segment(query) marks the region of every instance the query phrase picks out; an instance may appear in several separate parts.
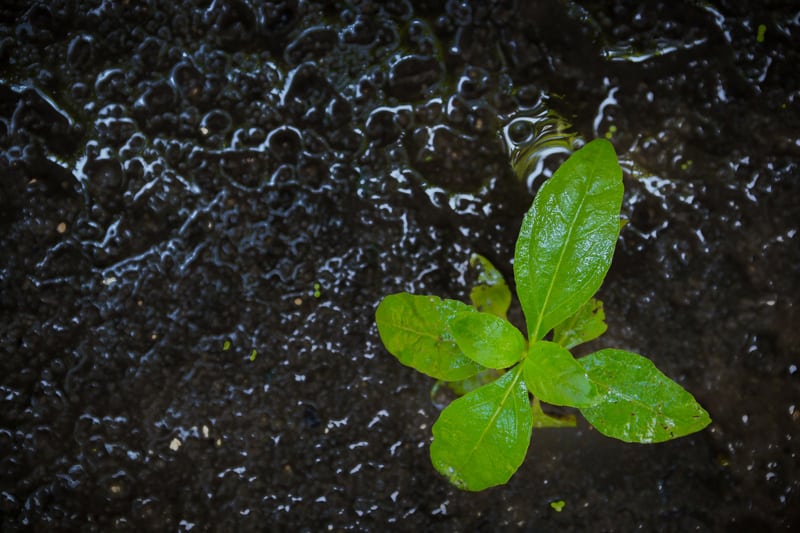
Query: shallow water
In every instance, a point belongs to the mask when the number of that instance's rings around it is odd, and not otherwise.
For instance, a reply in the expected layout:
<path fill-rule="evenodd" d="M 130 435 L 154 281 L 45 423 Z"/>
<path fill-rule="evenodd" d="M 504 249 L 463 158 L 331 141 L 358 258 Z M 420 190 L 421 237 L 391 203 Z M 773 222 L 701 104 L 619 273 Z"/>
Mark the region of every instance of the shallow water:
<path fill-rule="evenodd" d="M 773 2 L 769 9 L 745 3 L 607 5 L 599 2 L 400 2 L 283 2 L 254 7 L 242 0 L 179 3 L 63 2 L 4 5 L 0 10 L 0 393 L 0 529 L 165 530 L 362 529 L 489 530 L 783 530 L 798 526 L 800 360 L 797 311 L 800 133 L 798 54 L 800 11 L 789 2 Z M 662 446 L 633 446 L 606 439 L 581 422 L 577 429 L 535 431 L 527 460 L 508 485 L 477 494 L 457 492 L 433 471 L 426 451 L 439 407 L 431 401 L 432 380 L 398 364 L 380 345 L 372 314 L 382 295 L 402 290 L 466 299 L 470 288 L 467 264 L 471 252 L 485 254 L 511 281 L 511 259 L 519 222 L 536 191 L 576 140 L 609 136 L 626 168 L 624 213 L 629 217 L 602 293 L 610 331 L 593 346 L 618 346 L 643 353 L 695 395 L 715 421 L 706 431 Z M 549 505 L 558 499 L 567 503 L 560 513 Z"/>

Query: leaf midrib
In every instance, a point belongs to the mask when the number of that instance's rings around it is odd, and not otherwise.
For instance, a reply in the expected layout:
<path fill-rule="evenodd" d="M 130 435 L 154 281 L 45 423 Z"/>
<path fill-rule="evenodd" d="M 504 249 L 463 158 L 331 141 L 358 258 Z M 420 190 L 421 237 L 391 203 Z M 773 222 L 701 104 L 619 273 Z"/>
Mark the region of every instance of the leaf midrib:
<path fill-rule="evenodd" d="M 539 312 L 536 326 L 533 337 L 537 341 L 540 337 L 540 329 L 550 300 L 554 289 L 556 279 L 564 259 L 568 245 L 571 240 L 572 236 L 578 217 L 582 212 L 588 192 L 583 190 L 580 203 L 576 212 L 569 225 L 567 237 L 563 240 L 558 261 L 551 277 L 549 286 L 545 295 L 545 299 Z"/>
<path fill-rule="evenodd" d="M 522 365 L 518 363 L 517 367 L 516 374 L 509 385 L 497 407 L 488 422 L 485 426 L 480 436 L 470 450 L 465 458 L 465 463 L 469 463 L 477 450 L 488 433 L 490 428 L 492 428 L 495 421 L 503 409 L 509 397 L 516 386 L 520 378 L 522 370 Z"/>
<path fill-rule="evenodd" d="M 544 303 L 539 311 L 536 327 L 533 332 L 535 336 L 535 340 L 538 340 L 540 334 L 539 329 L 544 320 L 544 316 L 555 286 L 556 274 L 560 269 L 567 249 L 567 244 L 570 240 L 575 227 L 575 222 L 583 210 L 586 199 L 589 195 L 589 191 L 590 181 L 595 178 L 596 170 L 600 164 L 599 157 L 595 157 L 590 163 L 588 172 L 584 175 L 585 179 L 583 182 L 584 188 L 580 204 L 570 224 L 567 239 L 564 240 L 560 255 L 553 276 L 551 277 L 550 284 L 546 293 Z M 529 255 L 528 260 L 532 261 Z M 530 274 L 532 269 L 528 269 Z"/>

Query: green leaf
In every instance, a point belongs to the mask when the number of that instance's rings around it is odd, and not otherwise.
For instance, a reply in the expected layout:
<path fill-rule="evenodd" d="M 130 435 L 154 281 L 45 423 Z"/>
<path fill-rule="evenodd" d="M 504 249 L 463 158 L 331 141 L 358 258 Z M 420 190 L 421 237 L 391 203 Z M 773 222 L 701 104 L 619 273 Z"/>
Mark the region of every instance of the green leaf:
<path fill-rule="evenodd" d="M 497 369 L 507 368 L 520 360 L 525 354 L 527 344 L 523 335 L 508 321 L 492 314 L 477 312 L 457 313 L 450 323 L 450 329 L 457 345 L 466 356 L 485 367 Z"/>
<path fill-rule="evenodd" d="M 514 272 L 518 293 L 527 322 L 530 342 L 540 339 L 553 327 L 577 311 L 599 288 L 609 268 L 619 231 L 619 216 L 623 191 L 621 171 L 612 145 L 606 140 L 598 139 L 589 143 L 572 155 L 540 189 L 523 221 L 515 249 Z"/>
<path fill-rule="evenodd" d="M 583 366 L 562 346 L 553 342 L 545 341 L 539 341 L 530 346 L 528 357 L 523 362 L 525 382 L 531 393 L 542 401 L 550 404 L 575 407 L 591 406 L 598 402 L 601 398 L 597 388 L 590 380 Z"/>
<path fill-rule="evenodd" d="M 576 419 L 574 415 L 553 416 L 546 413 L 542 410 L 540 402 L 538 398 L 534 398 L 532 406 L 533 422 L 533 428 L 539 429 L 542 428 L 553 428 L 576 427 Z"/>
<path fill-rule="evenodd" d="M 454 401 L 443 411 L 433 427 L 433 440 L 430 450 L 431 459 L 435 468 L 459 488 L 472 491 L 477 491 L 507 482 L 523 462 L 530 442 L 532 427 L 532 416 L 529 398 L 521 376 L 521 367 L 517 366 L 494 382 L 477 389 Z"/>
<path fill-rule="evenodd" d="M 458 381 L 445 383 L 450 390 L 458 396 L 462 396 L 482 386 L 492 382 L 504 374 L 504 371 L 490 368 L 486 368 L 473 376 Z"/>
<path fill-rule="evenodd" d="M 457 314 L 463 312 L 476 312 L 472 307 L 455 300 L 443 300 L 434 296 L 413 295 L 408 293 L 397 293 L 384 298 L 376 312 L 376 320 L 380 337 L 387 350 L 395 356 L 400 362 L 432 377 L 446 381 L 455 381 L 467 378 L 479 372 L 482 367 L 464 355 L 453 339 L 448 327 L 450 320 Z"/>
<path fill-rule="evenodd" d="M 616 349 L 605 349 L 580 359 L 590 378 L 604 393 L 602 401 L 595 406 L 581 409 L 582 414 L 596 429 L 605 435 L 628 442 L 649 443 L 660 442 L 684 436 L 702 429 L 711 422 L 709 415 L 696 401 L 692 395 L 658 370 L 650 360 L 638 354 Z"/>
<path fill-rule="evenodd" d="M 492 264 L 489 260 L 478 254 L 472 254 L 469 262 L 471 267 L 478 271 L 477 285 L 471 290 L 470 297 L 473 304 L 478 310 L 490 313 L 505 319 L 511 302 L 511 293 L 502 275 Z"/>
<path fill-rule="evenodd" d="M 550 507 L 557 512 L 561 513 L 563 509 L 567 503 L 563 500 L 556 500 L 551 502 L 550 503 Z"/>
<path fill-rule="evenodd" d="M 568 349 L 596 338 L 602 335 L 606 330 L 605 316 L 602 301 L 592 298 L 577 311 L 577 312 L 554 328 L 553 340 Z"/>

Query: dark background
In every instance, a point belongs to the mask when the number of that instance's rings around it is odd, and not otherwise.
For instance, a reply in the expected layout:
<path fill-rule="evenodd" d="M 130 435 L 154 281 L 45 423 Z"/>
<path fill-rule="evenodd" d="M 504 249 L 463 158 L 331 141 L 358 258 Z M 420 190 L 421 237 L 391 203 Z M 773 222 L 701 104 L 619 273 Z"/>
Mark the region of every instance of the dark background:
<path fill-rule="evenodd" d="M 794 2 L 512 2 L 247 2 L 243 0 L 164 2 L 3 2 L 0 20 L 0 530 L 158 531 L 310 530 L 779 531 L 798 527 L 800 408 L 798 281 L 800 277 L 800 148 L 799 9 Z M 624 213 L 629 218 L 600 297 L 604 302 L 610 331 L 587 350 L 610 345 L 643 353 L 695 395 L 715 421 L 701 433 L 657 446 L 630 445 L 604 438 L 581 421 L 577 429 L 535 430 L 527 461 L 507 485 L 475 494 L 454 490 L 430 466 L 427 444 L 439 409 L 431 400 L 432 380 L 401 365 L 380 346 L 373 311 L 382 296 L 401 289 L 466 300 L 471 284 L 466 262 L 473 251 L 489 257 L 511 282 L 511 259 L 519 222 L 539 185 L 565 157 L 565 147 L 599 136 L 611 137 L 626 171 Z M 521 180 L 508 161 L 528 158 Z M 560 514 L 549 504 L 564 500 Z"/>

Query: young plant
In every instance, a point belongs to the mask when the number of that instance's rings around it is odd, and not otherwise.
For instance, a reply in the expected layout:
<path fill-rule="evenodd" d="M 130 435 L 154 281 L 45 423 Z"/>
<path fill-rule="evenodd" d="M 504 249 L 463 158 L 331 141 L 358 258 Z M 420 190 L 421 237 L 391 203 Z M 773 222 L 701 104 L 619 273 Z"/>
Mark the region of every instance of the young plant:
<path fill-rule="evenodd" d="M 474 307 L 455 300 L 404 293 L 385 296 L 375 314 L 382 343 L 400 362 L 466 392 L 443 410 L 432 429 L 431 460 L 436 469 L 461 489 L 477 491 L 507 482 L 521 465 L 527 453 L 533 427 L 570 425 L 543 413 L 540 402 L 577 408 L 593 427 L 605 435 L 628 442 L 653 443 L 677 438 L 703 429 L 711 422 L 708 414 L 686 390 L 659 371 L 651 361 L 640 355 L 619 349 L 604 349 L 576 360 L 568 349 L 602 335 L 606 328 L 601 302 L 592 298 L 609 269 L 620 228 L 620 212 L 623 193 L 622 175 L 612 144 L 598 138 L 577 151 L 541 187 L 523 221 L 517 241 L 514 260 L 514 276 L 527 327 L 527 338 L 505 318 L 511 294 L 502 278 L 484 258 L 474 257 L 484 271 L 471 295 Z"/>

